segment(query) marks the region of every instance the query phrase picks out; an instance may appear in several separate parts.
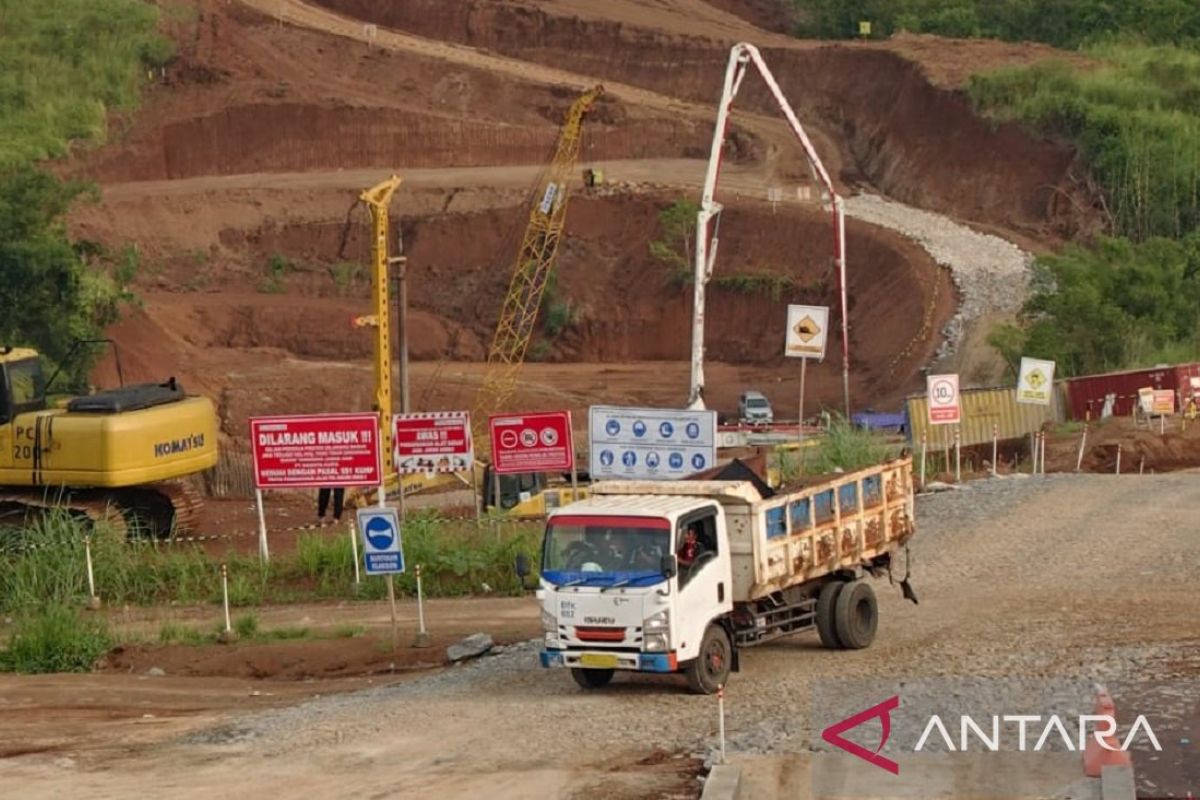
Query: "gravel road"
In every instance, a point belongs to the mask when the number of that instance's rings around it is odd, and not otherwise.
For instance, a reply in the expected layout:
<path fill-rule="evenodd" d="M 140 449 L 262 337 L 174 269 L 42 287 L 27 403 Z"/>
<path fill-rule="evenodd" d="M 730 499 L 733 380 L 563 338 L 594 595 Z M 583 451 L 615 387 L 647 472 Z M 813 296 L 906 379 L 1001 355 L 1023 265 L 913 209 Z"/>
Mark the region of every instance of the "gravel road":
<path fill-rule="evenodd" d="M 731 679 L 727 698 L 729 750 L 734 755 L 807 753 L 824 747 L 818 732 L 845 711 L 856 711 L 899 691 L 907 706 L 984 713 L 1090 713 L 1090 685 L 1175 676 L 1200 678 L 1200 621 L 1178 609 L 1195 607 L 1194 570 L 1200 559 L 1200 491 L 1196 473 L 1150 476 L 1059 475 L 992 479 L 917 500 L 918 535 L 913 544 L 914 583 L 921 600 L 916 607 L 879 582 L 881 621 L 875 645 L 861 652 L 826 651 L 808 634 L 744 652 L 742 671 Z M 583 693 L 566 674 L 539 670 L 531 642 L 419 680 L 240 718 L 149 751 L 137 751 L 102 765 L 0 767 L 0 779 L 18 781 L 24 797 L 57 796 L 65 786 L 87 786 L 91 797 L 123 796 L 152 780 L 165 797 L 199 797 L 251 788 L 320 796 L 351 788 L 360 797 L 687 796 L 656 788 L 644 765 L 685 754 L 705 757 L 715 743 L 716 701 L 687 695 L 676 678 L 621 677 L 602 692 Z M 921 732 L 906 718 L 897 720 L 889 748 L 910 748 Z"/>
<path fill-rule="evenodd" d="M 970 325 L 985 314 L 1014 312 L 1020 308 L 1027 294 L 1032 256 L 1012 243 L 992 235 L 979 233 L 942 215 L 917 209 L 877 195 L 861 194 L 845 199 L 846 215 L 896 231 L 915 240 L 927 250 L 936 262 L 950 269 L 961 299 L 958 311 L 942 330 L 947 339 L 937 354 L 939 358 L 952 354 Z"/>

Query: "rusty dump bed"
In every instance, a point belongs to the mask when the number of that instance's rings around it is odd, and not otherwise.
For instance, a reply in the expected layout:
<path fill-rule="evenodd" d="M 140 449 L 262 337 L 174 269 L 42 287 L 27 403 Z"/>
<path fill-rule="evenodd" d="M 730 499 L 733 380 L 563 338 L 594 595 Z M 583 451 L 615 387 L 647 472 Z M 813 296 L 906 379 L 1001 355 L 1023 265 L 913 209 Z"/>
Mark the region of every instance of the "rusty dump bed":
<path fill-rule="evenodd" d="M 731 551 L 734 602 L 755 600 L 773 592 L 819 578 L 831 572 L 854 567 L 899 549 L 914 535 L 912 458 L 902 458 L 847 474 L 828 476 L 803 487 L 766 498 L 749 481 L 610 481 L 593 484 L 593 495 L 689 496 L 720 503 L 726 514 Z"/>

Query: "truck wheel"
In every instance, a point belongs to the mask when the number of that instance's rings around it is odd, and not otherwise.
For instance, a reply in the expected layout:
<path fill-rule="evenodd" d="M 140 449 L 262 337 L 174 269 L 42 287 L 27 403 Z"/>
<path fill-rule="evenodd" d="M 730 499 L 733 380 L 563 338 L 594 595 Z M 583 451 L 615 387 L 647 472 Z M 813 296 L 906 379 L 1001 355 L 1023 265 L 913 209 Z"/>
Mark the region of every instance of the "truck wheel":
<path fill-rule="evenodd" d="M 843 647 L 849 649 L 860 649 L 868 647 L 873 641 L 877 629 L 878 615 L 876 596 L 870 585 L 864 581 L 858 580 L 845 586 L 837 596 L 834 618 L 836 635 Z"/>
<path fill-rule="evenodd" d="M 571 668 L 572 677 L 579 686 L 585 689 L 591 689 L 600 688 L 610 683 L 616 670 L 610 669 Z"/>
<path fill-rule="evenodd" d="M 823 586 L 818 596 L 816 611 L 816 627 L 821 642 L 824 647 L 832 649 L 841 649 L 843 646 L 837 635 L 835 620 L 836 605 L 837 599 L 844 585 L 841 580 L 832 580 Z"/>
<path fill-rule="evenodd" d="M 701 643 L 699 656 L 688 665 L 686 675 L 690 691 L 699 694 L 713 694 L 728 680 L 732 662 L 732 647 L 726 631 L 718 625 L 710 625 L 706 631 Z"/>

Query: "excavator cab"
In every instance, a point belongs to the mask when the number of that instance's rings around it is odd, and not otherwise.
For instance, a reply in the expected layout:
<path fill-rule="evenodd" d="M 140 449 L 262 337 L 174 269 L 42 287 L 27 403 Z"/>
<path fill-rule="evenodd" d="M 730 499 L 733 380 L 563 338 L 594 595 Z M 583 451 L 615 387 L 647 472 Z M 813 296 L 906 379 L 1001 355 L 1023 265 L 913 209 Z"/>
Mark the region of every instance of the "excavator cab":
<path fill-rule="evenodd" d="M 0 354 L 0 420 L 0 424 L 8 424 L 19 414 L 46 409 L 45 380 L 40 361 L 35 352 L 31 350 L 8 348 Z"/>

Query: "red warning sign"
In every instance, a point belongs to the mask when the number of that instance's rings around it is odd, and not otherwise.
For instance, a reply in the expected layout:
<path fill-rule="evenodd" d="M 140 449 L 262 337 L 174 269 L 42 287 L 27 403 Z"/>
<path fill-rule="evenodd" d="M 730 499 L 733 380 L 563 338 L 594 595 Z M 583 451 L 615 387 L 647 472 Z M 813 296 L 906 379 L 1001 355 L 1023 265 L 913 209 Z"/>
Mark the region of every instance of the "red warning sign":
<path fill-rule="evenodd" d="M 494 469 L 501 474 L 552 471 L 566 471 L 573 468 L 574 454 L 570 411 L 493 416 L 489 418 L 489 424 Z"/>

